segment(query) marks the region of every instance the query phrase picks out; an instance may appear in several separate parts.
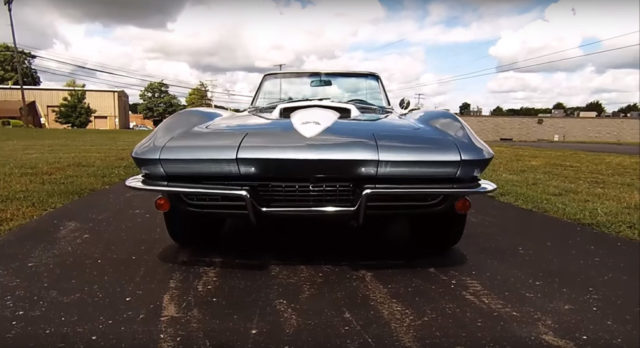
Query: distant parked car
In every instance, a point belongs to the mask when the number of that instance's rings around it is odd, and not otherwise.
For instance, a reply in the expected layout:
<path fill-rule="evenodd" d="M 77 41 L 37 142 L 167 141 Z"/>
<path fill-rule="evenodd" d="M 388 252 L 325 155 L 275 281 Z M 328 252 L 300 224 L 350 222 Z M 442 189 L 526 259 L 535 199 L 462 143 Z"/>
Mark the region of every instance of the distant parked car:
<path fill-rule="evenodd" d="M 23 122 L 19 120 L 8 119 L 4 119 L 0 121 L 0 127 L 5 128 L 20 128 L 24 127 L 24 123 Z"/>
<path fill-rule="evenodd" d="M 135 125 L 131 128 L 134 130 L 152 130 L 152 128 L 148 126 L 144 125 Z"/>

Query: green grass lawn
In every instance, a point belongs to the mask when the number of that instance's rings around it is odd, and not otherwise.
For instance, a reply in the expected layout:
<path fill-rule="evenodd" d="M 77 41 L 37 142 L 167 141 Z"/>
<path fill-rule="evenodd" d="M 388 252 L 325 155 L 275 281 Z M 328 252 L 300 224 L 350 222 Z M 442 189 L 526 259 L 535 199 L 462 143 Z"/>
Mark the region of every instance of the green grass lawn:
<path fill-rule="evenodd" d="M 107 187 L 138 172 L 130 157 L 131 149 L 149 133 L 145 131 L 117 130 L 66 130 L 15 128 L 11 129 L 0 129 L 0 235 L 13 228 L 92 191 Z"/>
<path fill-rule="evenodd" d="M 493 145 L 495 159 L 483 176 L 497 183 L 500 189 L 492 195 L 499 200 L 589 226 L 599 230 L 637 240 L 640 227 L 640 160 L 639 156 L 537 148 Z"/>
<path fill-rule="evenodd" d="M 593 227 L 599 230 L 638 240 L 640 201 L 640 162 L 637 156 L 493 145 L 496 157 L 483 177 L 498 183 L 499 189 L 494 195 L 497 199 Z M 139 172 L 129 157 L 132 148 L 149 132 L 123 130 L 115 131 L 81 130 L 0 129 L 0 235 L 6 231 L 88 193 L 111 185 Z"/>

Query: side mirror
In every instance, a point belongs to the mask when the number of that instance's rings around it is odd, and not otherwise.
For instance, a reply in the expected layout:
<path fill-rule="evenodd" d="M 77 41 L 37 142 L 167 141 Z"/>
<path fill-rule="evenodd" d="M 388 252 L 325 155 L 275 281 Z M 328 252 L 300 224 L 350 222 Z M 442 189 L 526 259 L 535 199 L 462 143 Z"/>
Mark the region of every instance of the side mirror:
<path fill-rule="evenodd" d="M 411 102 L 410 104 L 410 100 L 405 97 L 403 97 L 399 102 L 399 106 L 402 110 L 406 110 L 409 109 Z"/>

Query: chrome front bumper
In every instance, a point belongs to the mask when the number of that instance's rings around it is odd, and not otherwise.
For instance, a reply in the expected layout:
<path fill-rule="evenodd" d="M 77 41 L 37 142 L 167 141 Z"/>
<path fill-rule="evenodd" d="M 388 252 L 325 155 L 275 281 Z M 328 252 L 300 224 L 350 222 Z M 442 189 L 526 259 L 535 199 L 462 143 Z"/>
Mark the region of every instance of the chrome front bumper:
<path fill-rule="evenodd" d="M 354 207 L 335 207 L 331 206 L 317 207 L 274 208 L 260 207 L 251 197 L 249 191 L 229 189 L 230 190 L 202 188 L 153 185 L 146 184 L 142 175 L 137 175 L 130 178 L 125 181 L 126 186 L 133 189 L 165 193 L 188 194 L 209 194 L 223 196 L 231 196 L 244 199 L 251 220 L 255 222 L 255 209 L 267 214 L 290 213 L 306 214 L 313 213 L 350 213 L 357 212 L 359 217 L 359 222 L 362 222 L 365 212 L 365 207 L 368 197 L 375 195 L 392 195 L 431 194 L 463 196 L 477 194 L 484 194 L 492 192 L 497 189 L 497 185 L 487 180 L 479 180 L 479 187 L 471 188 L 402 188 L 385 189 L 371 188 L 364 189 L 358 202 Z"/>

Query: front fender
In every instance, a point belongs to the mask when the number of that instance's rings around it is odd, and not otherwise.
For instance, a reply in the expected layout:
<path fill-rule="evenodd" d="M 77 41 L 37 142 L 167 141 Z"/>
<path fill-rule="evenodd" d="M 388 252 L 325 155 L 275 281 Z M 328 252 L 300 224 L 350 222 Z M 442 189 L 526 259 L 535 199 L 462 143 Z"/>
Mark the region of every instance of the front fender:
<path fill-rule="evenodd" d="M 487 167 L 494 156 L 494 154 L 490 147 L 476 135 L 473 131 L 462 119 L 450 112 L 446 111 L 425 111 L 419 110 L 406 115 L 406 117 L 426 128 L 430 128 L 435 129 L 445 134 L 456 143 L 460 152 L 460 156 L 462 163 L 457 177 L 463 178 L 476 177 Z"/>
<path fill-rule="evenodd" d="M 154 177 L 159 177 L 165 175 L 159 160 L 161 150 L 170 139 L 181 133 L 202 125 L 205 125 L 220 117 L 233 114 L 232 112 L 207 108 L 196 108 L 194 109 L 187 109 L 177 112 L 166 119 L 133 149 L 131 156 L 136 164 L 141 170 L 143 174 L 147 174 Z"/>

